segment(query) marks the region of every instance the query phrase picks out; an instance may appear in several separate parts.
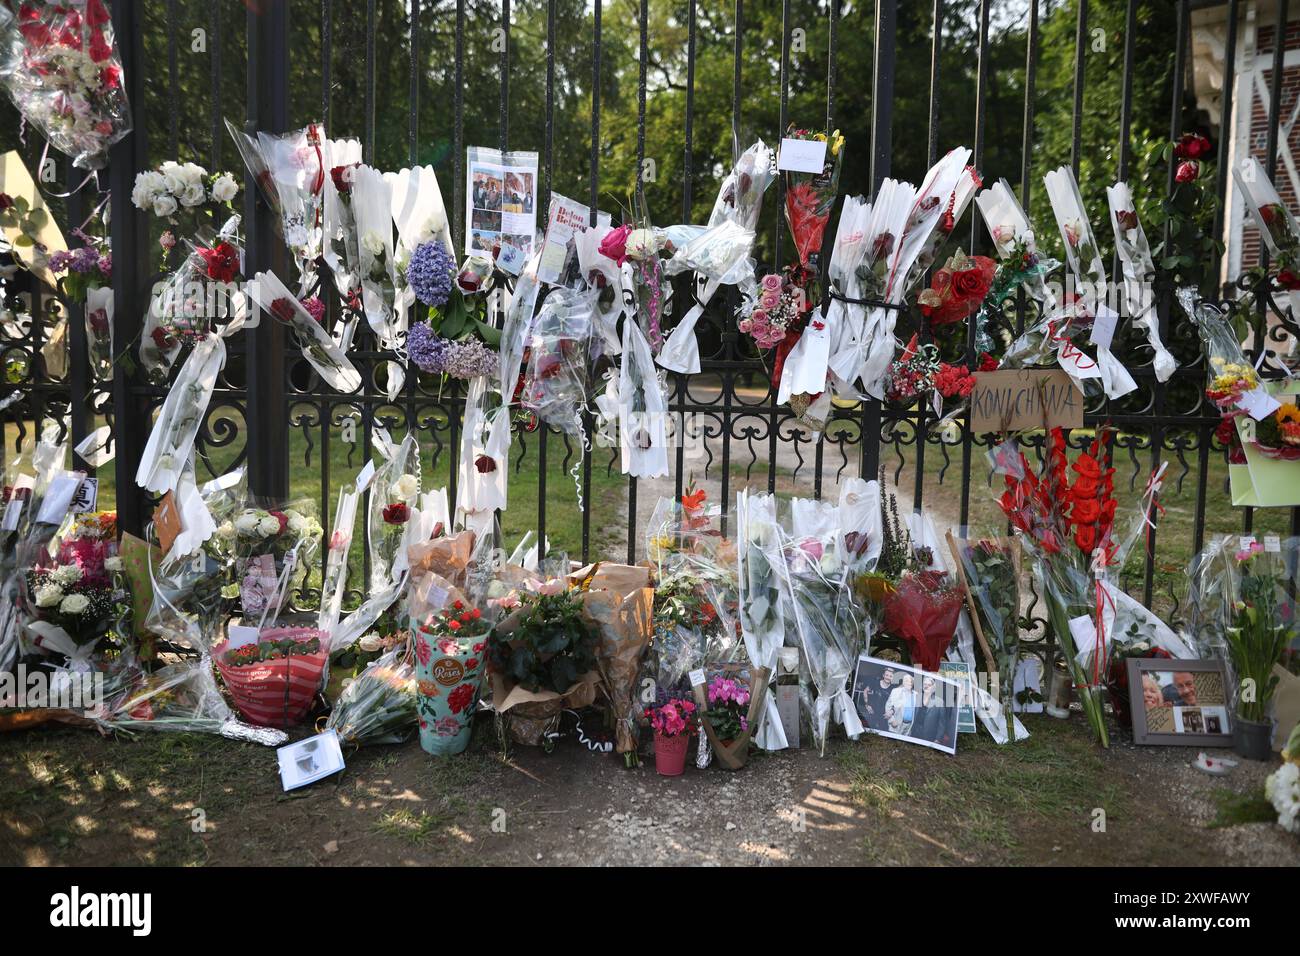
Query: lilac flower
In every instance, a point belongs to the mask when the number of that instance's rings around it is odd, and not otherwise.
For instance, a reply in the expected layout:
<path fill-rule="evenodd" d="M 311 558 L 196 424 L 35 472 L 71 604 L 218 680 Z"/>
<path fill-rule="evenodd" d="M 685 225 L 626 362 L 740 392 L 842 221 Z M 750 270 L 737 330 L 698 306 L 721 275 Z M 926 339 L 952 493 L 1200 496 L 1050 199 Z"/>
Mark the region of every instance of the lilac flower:
<path fill-rule="evenodd" d="M 431 240 L 419 245 L 412 254 L 406 270 L 406 280 L 418 300 L 431 307 L 442 307 L 447 301 L 451 292 L 453 276 L 456 270 L 455 260 L 439 240 Z"/>
<path fill-rule="evenodd" d="M 428 323 L 420 323 L 411 327 L 407 334 L 407 351 L 411 361 L 426 373 L 434 374 L 443 372 L 448 350 L 450 343 L 437 335 Z"/>
<path fill-rule="evenodd" d="M 497 367 L 497 355 L 476 338 L 471 338 L 466 340 L 449 343 L 450 347 L 444 368 L 445 373 L 455 378 L 468 379 L 489 374 Z"/>

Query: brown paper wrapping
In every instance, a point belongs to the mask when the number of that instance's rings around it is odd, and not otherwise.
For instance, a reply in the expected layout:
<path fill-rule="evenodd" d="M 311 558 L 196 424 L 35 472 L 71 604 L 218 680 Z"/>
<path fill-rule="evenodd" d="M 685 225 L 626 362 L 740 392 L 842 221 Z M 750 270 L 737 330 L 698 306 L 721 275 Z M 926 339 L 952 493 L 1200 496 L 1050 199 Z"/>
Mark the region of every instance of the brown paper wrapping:
<path fill-rule="evenodd" d="M 771 671 L 764 666 L 750 669 L 750 700 L 746 720 L 751 730 L 743 733 L 725 746 L 714 730 L 708 716 L 706 684 L 695 684 L 692 689 L 702 727 L 713 748 L 718 761 L 724 768 L 732 770 L 739 769 L 746 765 L 753 729 L 764 705 Z"/>
<path fill-rule="evenodd" d="M 410 580 L 407 597 L 407 608 L 412 628 L 417 627 L 443 608 L 459 599 L 468 606 L 465 590 L 467 571 L 473 553 L 475 538 L 474 531 L 466 530 L 453 535 L 411 545 L 407 551 Z"/>

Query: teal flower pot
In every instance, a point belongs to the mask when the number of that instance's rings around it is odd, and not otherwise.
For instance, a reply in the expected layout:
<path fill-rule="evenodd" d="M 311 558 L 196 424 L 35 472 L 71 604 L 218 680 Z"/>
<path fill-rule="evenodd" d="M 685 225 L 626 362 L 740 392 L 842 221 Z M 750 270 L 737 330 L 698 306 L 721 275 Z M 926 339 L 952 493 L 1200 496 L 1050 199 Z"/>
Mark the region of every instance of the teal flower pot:
<path fill-rule="evenodd" d="M 431 634 L 423 628 L 417 628 L 415 640 L 418 713 L 421 745 L 426 752 L 435 755 L 450 755 L 464 752 L 470 741 L 473 715 L 479 698 L 485 662 L 487 636 L 455 638 Z"/>

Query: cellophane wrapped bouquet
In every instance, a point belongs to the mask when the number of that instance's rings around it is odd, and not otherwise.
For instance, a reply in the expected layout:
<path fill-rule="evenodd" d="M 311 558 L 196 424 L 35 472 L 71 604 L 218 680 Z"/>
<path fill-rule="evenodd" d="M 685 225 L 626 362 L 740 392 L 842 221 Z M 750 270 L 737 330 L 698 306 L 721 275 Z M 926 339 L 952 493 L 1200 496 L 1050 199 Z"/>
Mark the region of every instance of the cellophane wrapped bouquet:
<path fill-rule="evenodd" d="M 105 166 L 109 148 L 131 130 L 131 113 L 124 86 L 123 68 L 116 48 L 110 13 L 103 0 L 87 0 L 83 3 L 24 2 L 17 4 L 13 21 L 5 24 L 10 10 L 0 10 L 0 80 L 25 121 L 35 126 L 51 145 L 71 158 L 77 167 L 92 170 Z"/>
<path fill-rule="evenodd" d="M 1004 714 L 1013 714 L 1014 680 L 1019 658 L 1021 549 L 1017 539 L 989 533 L 979 534 L 962 528 L 960 534 L 950 539 L 954 557 L 977 615 L 976 625 L 994 659 L 989 663 L 996 666 L 996 692 L 1001 701 Z M 1015 739 L 1015 721 L 1008 724 L 1011 740 Z"/>

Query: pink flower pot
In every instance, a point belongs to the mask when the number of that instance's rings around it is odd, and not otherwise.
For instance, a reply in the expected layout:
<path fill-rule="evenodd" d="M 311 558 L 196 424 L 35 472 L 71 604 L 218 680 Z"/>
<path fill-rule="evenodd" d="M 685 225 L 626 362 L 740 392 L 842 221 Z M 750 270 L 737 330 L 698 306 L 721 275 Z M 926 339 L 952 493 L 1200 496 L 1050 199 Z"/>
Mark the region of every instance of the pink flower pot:
<path fill-rule="evenodd" d="M 657 772 L 661 775 L 668 776 L 679 776 L 683 773 L 691 735 L 687 733 L 671 736 L 666 736 L 656 732 L 655 737 L 655 756 Z"/>

